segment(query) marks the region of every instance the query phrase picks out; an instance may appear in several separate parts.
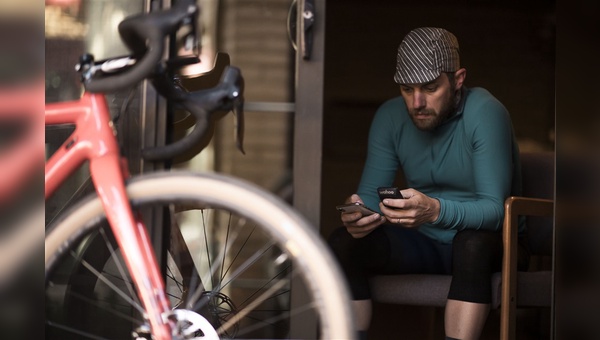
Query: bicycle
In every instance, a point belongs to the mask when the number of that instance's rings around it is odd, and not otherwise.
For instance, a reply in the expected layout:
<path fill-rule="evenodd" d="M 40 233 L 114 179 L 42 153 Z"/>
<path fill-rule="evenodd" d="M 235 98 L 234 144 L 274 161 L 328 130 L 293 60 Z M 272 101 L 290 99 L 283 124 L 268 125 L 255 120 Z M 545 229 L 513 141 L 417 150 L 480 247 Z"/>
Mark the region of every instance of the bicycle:
<path fill-rule="evenodd" d="M 220 110 L 233 110 L 242 122 L 242 79 L 238 68 L 227 67 L 217 87 L 190 93 L 175 80 L 177 67 L 188 62 L 184 59 L 163 60 L 164 39 L 183 27 L 191 27 L 188 39 L 194 39 L 198 7 L 190 0 L 179 0 L 170 9 L 127 17 L 118 27 L 121 38 L 132 52 L 131 56 L 96 61 L 90 56 L 83 57 L 78 65 L 86 91 L 78 101 L 45 104 L 45 125 L 75 124 L 75 131 L 46 163 L 45 194 L 47 199 L 71 172 L 87 160 L 96 192 L 69 209 L 47 229 L 45 240 L 46 338 L 177 339 L 203 339 L 257 337 L 289 337 L 289 320 L 309 312 L 319 317 L 317 335 L 323 338 L 353 338 L 348 292 L 336 263 L 324 243 L 304 218 L 276 197 L 245 181 L 219 174 L 164 171 L 130 177 L 121 156 L 104 93 L 125 89 L 148 78 L 160 94 L 195 116 L 196 123 L 192 132 L 183 139 L 159 148 L 143 150 L 144 157 L 155 161 L 171 159 L 202 140 L 218 116 L 211 115 Z M 175 232 L 168 253 L 156 254 L 166 260 L 167 267 L 162 271 L 150 242 L 146 225 L 153 217 L 173 232 L 183 223 L 212 223 L 201 236 L 192 235 L 192 241 Z M 276 312 L 260 322 L 249 320 L 259 318 L 265 307 L 290 304 L 281 296 L 288 293 L 295 278 L 302 278 L 311 299 L 296 310 Z M 242 248 L 232 255 L 226 253 L 236 246 L 254 242 L 261 233 L 259 250 L 249 255 Z M 206 256 L 199 260 L 193 248 L 195 240 L 200 242 Z M 257 286 L 256 292 L 246 296 L 244 286 Z M 258 276 L 257 272 L 274 274 L 268 279 Z M 269 332 L 256 333 L 266 325 Z M 239 303 L 240 295 L 248 299 Z M 261 263 L 263 270 L 255 270 Z M 243 281 L 236 286 L 234 280 Z"/>

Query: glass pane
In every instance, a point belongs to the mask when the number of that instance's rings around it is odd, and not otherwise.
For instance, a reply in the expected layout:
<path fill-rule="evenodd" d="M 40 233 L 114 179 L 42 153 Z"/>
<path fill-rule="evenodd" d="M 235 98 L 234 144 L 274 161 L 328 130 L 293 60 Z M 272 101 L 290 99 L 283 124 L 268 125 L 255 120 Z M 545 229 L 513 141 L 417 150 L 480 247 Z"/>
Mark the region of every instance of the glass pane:
<path fill-rule="evenodd" d="M 215 135 L 212 144 L 190 163 L 177 165 L 181 167 L 191 167 L 195 169 L 208 169 L 241 177 L 291 200 L 292 113 L 293 107 L 291 103 L 294 89 L 294 50 L 288 38 L 287 24 L 288 14 L 292 1 L 251 0 L 247 1 L 228 0 L 220 2 L 218 7 L 214 1 L 201 1 L 202 52 L 201 54 L 202 64 L 212 66 L 217 50 L 230 56 L 230 64 L 241 69 L 245 85 L 244 92 L 246 105 L 245 116 L 245 138 L 244 143 L 245 155 L 236 149 L 234 135 L 234 121 L 232 115 L 227 115 L 217 123 Z"/>

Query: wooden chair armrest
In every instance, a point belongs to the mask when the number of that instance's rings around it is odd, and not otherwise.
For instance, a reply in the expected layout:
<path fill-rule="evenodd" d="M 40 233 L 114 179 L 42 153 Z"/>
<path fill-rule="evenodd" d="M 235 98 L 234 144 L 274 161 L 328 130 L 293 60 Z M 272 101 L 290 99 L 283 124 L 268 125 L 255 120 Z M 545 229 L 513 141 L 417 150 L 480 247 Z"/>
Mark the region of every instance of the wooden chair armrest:
<path fill-rule="evenodd" d="M 506 199 L 505 204 L 505 213 L 503 227 L 503 237 L 504 249 L 502 269 L 501 324 L 501 340 L 515 339 L 516 334 L 515 329 L 516 317 L 515 313 L 517 300 L 517 264 L 518 234 L 519 216 L 553 216 L 554 210 L 554 201 L 549 199 L 530 198 L 526 197 L 513 196 Z"/>

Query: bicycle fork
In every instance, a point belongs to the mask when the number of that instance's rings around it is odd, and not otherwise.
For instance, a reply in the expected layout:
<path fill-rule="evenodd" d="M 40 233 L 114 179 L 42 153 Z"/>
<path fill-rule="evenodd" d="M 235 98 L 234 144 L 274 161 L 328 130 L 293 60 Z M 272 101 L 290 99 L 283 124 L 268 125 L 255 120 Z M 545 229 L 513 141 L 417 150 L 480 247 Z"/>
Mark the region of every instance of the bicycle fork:
<path fill-rule="evenodd" d="M 109 223 L 116 240 L 120 247 L 124 259 L 140 298 L 146 312 L 144 317 L 148 319 L 154 337 L 161 340 L 171 339 L 171 329 L 175 324 L 168 320 L 167 316 L 170 311 L 170 306 L 165 291 L 165 287 L 151 243 L 146 228 L 141 220 L 134 217 L 125 191 L 125 186 L 122 179 L 123 175 L 119 155 L 105 155 L 99 158 L 90 161 L 90 170 L 97 192 L 102 203 Z"/>

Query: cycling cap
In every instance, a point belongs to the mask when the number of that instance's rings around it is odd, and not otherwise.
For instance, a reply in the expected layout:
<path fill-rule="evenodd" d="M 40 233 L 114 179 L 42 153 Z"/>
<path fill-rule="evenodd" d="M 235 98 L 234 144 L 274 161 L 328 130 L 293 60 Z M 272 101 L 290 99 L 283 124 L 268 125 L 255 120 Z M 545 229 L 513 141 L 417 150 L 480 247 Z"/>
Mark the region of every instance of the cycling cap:
<path fill-rule="evenodd" d="M 443 72 L 452 72 L 456 71 L 460 68 L 459 49 L 459 45 L 456 37 L 445 29 L 428 27 L 414 29 L 408 33 L 403 40 L 398 49 L 396 72 L 394 76 L 395 82 L 399 84 L 419 84 L 428 82 L 434 80 Z"/>

